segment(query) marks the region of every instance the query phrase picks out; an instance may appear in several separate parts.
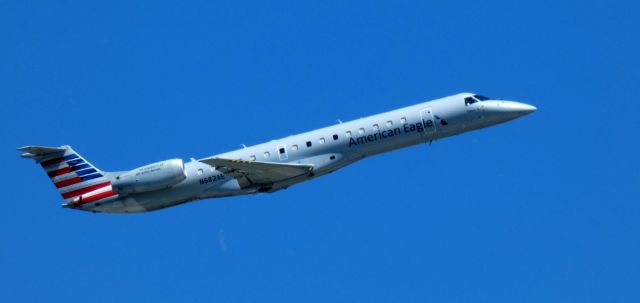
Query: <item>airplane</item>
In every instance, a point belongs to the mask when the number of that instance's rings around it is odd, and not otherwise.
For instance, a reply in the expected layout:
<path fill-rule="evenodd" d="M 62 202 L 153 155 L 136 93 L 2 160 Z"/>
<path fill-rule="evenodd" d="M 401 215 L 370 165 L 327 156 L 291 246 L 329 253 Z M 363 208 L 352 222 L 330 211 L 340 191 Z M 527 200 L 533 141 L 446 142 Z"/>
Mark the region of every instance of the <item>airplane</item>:
<path fill-rule="evenodd" d="M 524 103 L 490 98 L 472 93 L 462 93 L 319 129 L 197 160 L 192 158 L 189 163 L 177 158 L 150 164 L 128 171 L 108 172 L 98 169 L 67 145 L 58 147 L 26 146 L 17 149 L 23 152 L 20 157 L 33 159 L 44 169 L 64 200 L 62 207 L 98 213 L 138 213 L 157 210 L 197 200 L 260 193 L 270 193 L 284 189 L 295 184 L 322 176 L 371 156 L 443 138 L 509 121 L 536 111 L 536 107 Z"/>

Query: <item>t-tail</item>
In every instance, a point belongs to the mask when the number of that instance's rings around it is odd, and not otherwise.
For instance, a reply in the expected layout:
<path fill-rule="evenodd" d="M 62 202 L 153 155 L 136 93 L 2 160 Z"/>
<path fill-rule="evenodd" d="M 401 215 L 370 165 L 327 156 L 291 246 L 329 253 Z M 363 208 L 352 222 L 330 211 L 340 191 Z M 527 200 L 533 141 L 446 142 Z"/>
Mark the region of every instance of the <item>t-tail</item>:
<path fill-rule="evenodd" d="M 58 147 L 26 146 L 17 149 L 24 152 L 20 157 L 33 159 L 40 164 L 62 196 L 64 200 L 63 207 L 76 207 L 87 203 L 109 201 L 117 198 L 118 194 L 113 191 L 112 184 L 102 171 L 97 168 L 87 161 L 70 147 L 65 145 Z"/>

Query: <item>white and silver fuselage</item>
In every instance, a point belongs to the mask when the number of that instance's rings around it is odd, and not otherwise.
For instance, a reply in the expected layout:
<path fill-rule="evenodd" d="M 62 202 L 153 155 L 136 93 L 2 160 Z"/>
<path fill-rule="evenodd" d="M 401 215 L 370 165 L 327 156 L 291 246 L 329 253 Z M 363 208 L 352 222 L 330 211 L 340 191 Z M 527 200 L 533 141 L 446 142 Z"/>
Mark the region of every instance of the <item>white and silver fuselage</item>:
<path fill-rule="evenodd" d="M 268 187 L 253 186 L 220 171 L 211 166 L 196 160 L 184 164 L 186 178 L 174 186 L 161 190 L 124 196 L 108 203 L 97 205 L 84 205 L 81 209 L 99 212 L 119 213 L 128 212 L 142 212 L 164 208 L 191 201 L 202 199 L 276 191 L 298 183 L 318 177 L 370 156 L 486 127 L 511 120 L 535 111 L 535 107 L 523 103 L 491 99 L 469 93 L 462 93 L 456 95 L 414 105 L 367 117 L 232 151 L 214 156 L 219 158 L 276 163 L 304 164 L 313 166 L 312 173 L 273 184 Z"/>

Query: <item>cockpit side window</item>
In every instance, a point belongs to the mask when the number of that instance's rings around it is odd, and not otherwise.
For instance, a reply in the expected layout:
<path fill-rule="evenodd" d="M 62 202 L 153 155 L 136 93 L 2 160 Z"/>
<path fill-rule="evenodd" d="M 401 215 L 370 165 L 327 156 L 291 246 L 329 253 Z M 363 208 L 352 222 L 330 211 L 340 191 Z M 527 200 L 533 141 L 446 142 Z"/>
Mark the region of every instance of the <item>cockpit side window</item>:
<path fill-rule="evenodd" d="M 478 102 L 477 100 L 472 97 L 467 97 L 463 100 L 465 101 L 465 106 L 467 106 L 474 103 Z"/>
<path fill-rule="evenodd" d="M 490 98 L 480 95 L 475 95 L 472 97 L 474 97 L 479 100 L 482 101 L 490 100 Z"/>

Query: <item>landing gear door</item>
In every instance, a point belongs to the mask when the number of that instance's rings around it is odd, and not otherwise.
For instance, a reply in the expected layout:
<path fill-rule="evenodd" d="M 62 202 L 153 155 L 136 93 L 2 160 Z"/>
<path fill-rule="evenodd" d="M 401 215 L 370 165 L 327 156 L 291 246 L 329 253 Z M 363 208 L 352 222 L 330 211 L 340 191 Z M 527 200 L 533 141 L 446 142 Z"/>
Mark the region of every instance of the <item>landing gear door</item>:
<path fill-rule="evenodd" d="M 424 109 L 423 108 L 420 112 L 421 122 L 422 123 L 424 128 L 424 132 L 422 134 L 424 138 L 429 137 L 427 136 L 436 132 L 436 124 L 434 118 L 434 114 L 432 110 L 433 109 L 429 107 Z"/>

